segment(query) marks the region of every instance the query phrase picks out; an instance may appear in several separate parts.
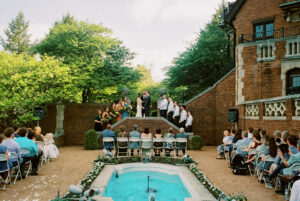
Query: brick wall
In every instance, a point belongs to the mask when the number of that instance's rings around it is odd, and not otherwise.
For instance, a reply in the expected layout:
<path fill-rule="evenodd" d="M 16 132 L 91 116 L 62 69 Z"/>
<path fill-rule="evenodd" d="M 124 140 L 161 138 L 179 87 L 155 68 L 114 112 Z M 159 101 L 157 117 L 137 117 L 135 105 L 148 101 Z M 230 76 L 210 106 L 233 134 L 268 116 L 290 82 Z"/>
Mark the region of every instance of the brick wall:
<path fill-rule="evenodd" d="M 84 141 L 84 136 L 87 130 L 94 128 L 94 119 L 97 109 L 101 109 L 103 111 L 107 105 L 99 104 L 67 104 L 65 107 L 64 130 L 65 135 L 64 136 L 64 145 L 82 145 Z M 42 128 L 42 133 L 49 133 L 47 132 L 55 133 L 56 123 L 56 106 L 54 105 L 49 106 L 46 115 L 40 124 Z"/>
<path fill-rule="evenodd" d="M 113 125 L 113 126 L 112 130 L 115 131 L 119 130 L 121 126 L 124 126 L 127 133 L 129 133 L 133 130 L 133 126 L 136 125 L 138 125 L 138 131 L 142 134 L 145 128 L 149 128 L 150 133 L 154 134 L 156 133 L 156 129 L 161 129 L 162 133 L 167 133 L 168 129 L 171 127 L 172 127 L 174 132 L 172 133 L 176 134 L 180 132 L 179 131 L 177 127 L 172 124 L 168 123 L 167 120 L 162 119 L 164 118 L 156 117 L 153 117 L 149 118 L 127 118 Z"/>
<path fill-rule="evenodd" d="M 231 123 L 228 122 L 228 108 L 235 108 L 235 71 L 232 71 L 217 83 L 211 88 L 202 93 L 187 103 L 187 110 L 192 110 L 194 119 L 193 124 L 193 129 L 194 135 L 198 135 L 202 136 L 205 145 L 215 145 L 220 143 L 223 134 L 223 130 L 231 127 Z"/>

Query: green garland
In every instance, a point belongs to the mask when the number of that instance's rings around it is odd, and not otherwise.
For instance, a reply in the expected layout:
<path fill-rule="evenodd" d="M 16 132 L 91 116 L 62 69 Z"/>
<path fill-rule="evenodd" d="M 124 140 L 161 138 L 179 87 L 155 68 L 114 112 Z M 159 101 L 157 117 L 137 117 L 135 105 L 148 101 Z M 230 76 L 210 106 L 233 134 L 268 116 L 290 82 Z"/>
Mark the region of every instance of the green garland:
<path fill-rule="evenodd" d="M 211 183 L 203 172 L 196 168 L 196 164 L 194 163 L 193 163 L 188 166 L 190 170 L 197 178 L 208 190 L 216 199 L 221 198 L 222 198 L 226 201 L 247 201 L 247 197 L 244 194 L 240 193 L 236 195 L 231 195 L 227 196 L 218 186 L 215 186 Z"/>

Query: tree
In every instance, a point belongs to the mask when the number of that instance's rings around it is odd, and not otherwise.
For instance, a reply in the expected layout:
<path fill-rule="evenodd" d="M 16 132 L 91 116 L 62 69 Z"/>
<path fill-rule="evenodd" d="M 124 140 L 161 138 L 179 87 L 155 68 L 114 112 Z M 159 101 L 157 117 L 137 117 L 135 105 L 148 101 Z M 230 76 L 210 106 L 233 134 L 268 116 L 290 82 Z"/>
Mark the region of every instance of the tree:
<path fill-rule="evenodd" d="M 207 24 L 204 30 L 201 30 L 196 40 L 189 46 L 185 52 L 181 53 L 178 57 L 174 58 L 172 66 L 167 67 L 167 77 L 164 82 L 172 93 L 180 92 L 184 95 L 183 99 L 185 100 L 192 97 L 211 86 L 223 76 L 231 69 L 234 67 L 233 59 L 228 56 L 227 49 L 230 43 L 227 38 L 226 34 L 227 32 L 219 27 L 219 10 L 213 17 L 210 23 Z M 180 94 L 176 96 L 180 96 Z"/>
<path fill-rule="evenodd" d="M 90 102 L 109 101 L 116 97 L 120 89 L 120 88 L 135 82 L 139 79 L 139 73 L 128 67 L 126 64 L 129 60 L 133 58 L 133 54 L 127 48 L 123 46 L 121 41 L 111 37 L 112 32 L 111 30 L 100 25 L 75 20 L 72 16 L 68 15 L 62 18 L 62 20 L 55 23 L 53 28 L 50 29 L 50 33 L 38 44 L 33 48 L 42 55 L 46 54 L 54 57 L 60 60 L 65 64 L 70 66 L 72 75 L 75 77 L 74 84 L 74 88 L 81 92 L 82 103 Z"/>
<path fill-rule="evenodd" d="M 53 58 L 45 56 L 40 59 L 34 56 L 11 54 L 2 51 L 0 54 L 0 107 L 0 125 L 9 126 L 16 124 L 29 122 L 35 119 L 33 115 L 34 108 L 39 107 L 44 107 L 49 104 L 60 102 L 67 102 L 76 101 L 76 96 L 78 96 L 74 91 L 72 85 L 73 79 L 70 74 L 70 68 Z"/>
<path fill-rule="evenodd" d="M 28 52 L 28 51 L 30 47 L 30 36 L 28 33 L 29 21 L 25 21 L 24 13 L 20 12 L 19 12 L 15 19 L 14 19 L 9 23 L 8 27 L 4 32 L 6 36 L 6 39 L 0 36 L 0 42 L 5 50 L 10 52 L 19 54 Z"/>

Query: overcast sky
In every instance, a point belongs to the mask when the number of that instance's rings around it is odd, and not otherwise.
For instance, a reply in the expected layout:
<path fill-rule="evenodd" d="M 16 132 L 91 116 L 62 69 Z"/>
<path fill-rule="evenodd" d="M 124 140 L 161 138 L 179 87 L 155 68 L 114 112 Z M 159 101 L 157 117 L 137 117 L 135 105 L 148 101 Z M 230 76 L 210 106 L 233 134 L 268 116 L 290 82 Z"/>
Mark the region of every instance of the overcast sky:
<path fill-rule="evenodd" d="M 0 34 L 3 35 L 3 31 L 20 10 L 24 13 L 26 19 L 30 21 L 29 33 L 32 34 L 31 40 L 43 38 L 54 22 L 69 12 L 72 15 L 77 19 L 82 20 L 87 20 L 92 23 L 102 24 L 107 27 L 112 29 L 115 37 L 117 37 L 124 42 L 124 44 L 137 54 L 136 58 L 132 61 L 133 65 L 140 64 L 144 64 L 149 67 L 152 66 L 152 75 L 156 81 L 162 80 L 164 75 L 163 68 L 171 63 L 173 58 L 183 51 L 189 42 L 196 38 L 197 34 L 209 21 L 222 0 L 46 0 L 2 0 L 0 8 Z"/>

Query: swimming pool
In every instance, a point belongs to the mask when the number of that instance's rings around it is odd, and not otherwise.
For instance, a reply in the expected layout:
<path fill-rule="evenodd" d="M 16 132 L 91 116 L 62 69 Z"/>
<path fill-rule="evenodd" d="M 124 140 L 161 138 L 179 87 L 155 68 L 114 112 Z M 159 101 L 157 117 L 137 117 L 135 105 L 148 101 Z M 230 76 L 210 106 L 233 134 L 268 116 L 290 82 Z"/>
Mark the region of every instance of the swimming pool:
<path fill-rule="evenodd" d="M 106 165 L 99 176 L 95 180 L 92 185 L 92 187 L 101 188 L 101 195 L 105 200 L 116 201 L 172 201 L 197 201 L 202 200 L 209 201 L 207 200 L 217 201 L 214 197 L 190 171 L 186 166 L 175 166 L 166 164 L 154 163 L 150 163 L 146 164 L 142 163 L 127 163 L 129 164 L 110 165 Z M 148 187 L 148 175 L 149 177 L 149 190 L 147 193 Z M 118 172 L 118 178 L 116 178 L 116 172 Z M 154 199 L 149 199 L 152 195 Z"/>
<path fill-rule="evenodd" d="M 118 174 L 118 178 L 114 172 L 109 182 L 103 195 L 103 197 L 112 197 L 114 201 L 137 201 L 135 200 L 143 201 L 147 201 L 151 200 L 151 197 L 155 198 L 155 201 L 183 201 L 187 198 L 191 197 L 190 193 L 189 193 L 184 185 L 178 175 L 170 175 L 163 173 L 151 171 L 138 171 L 134 172 L 126 172 L 122 174 Z M 148 175 L 149 177 L 149 187 L 148 184 Z"/>

